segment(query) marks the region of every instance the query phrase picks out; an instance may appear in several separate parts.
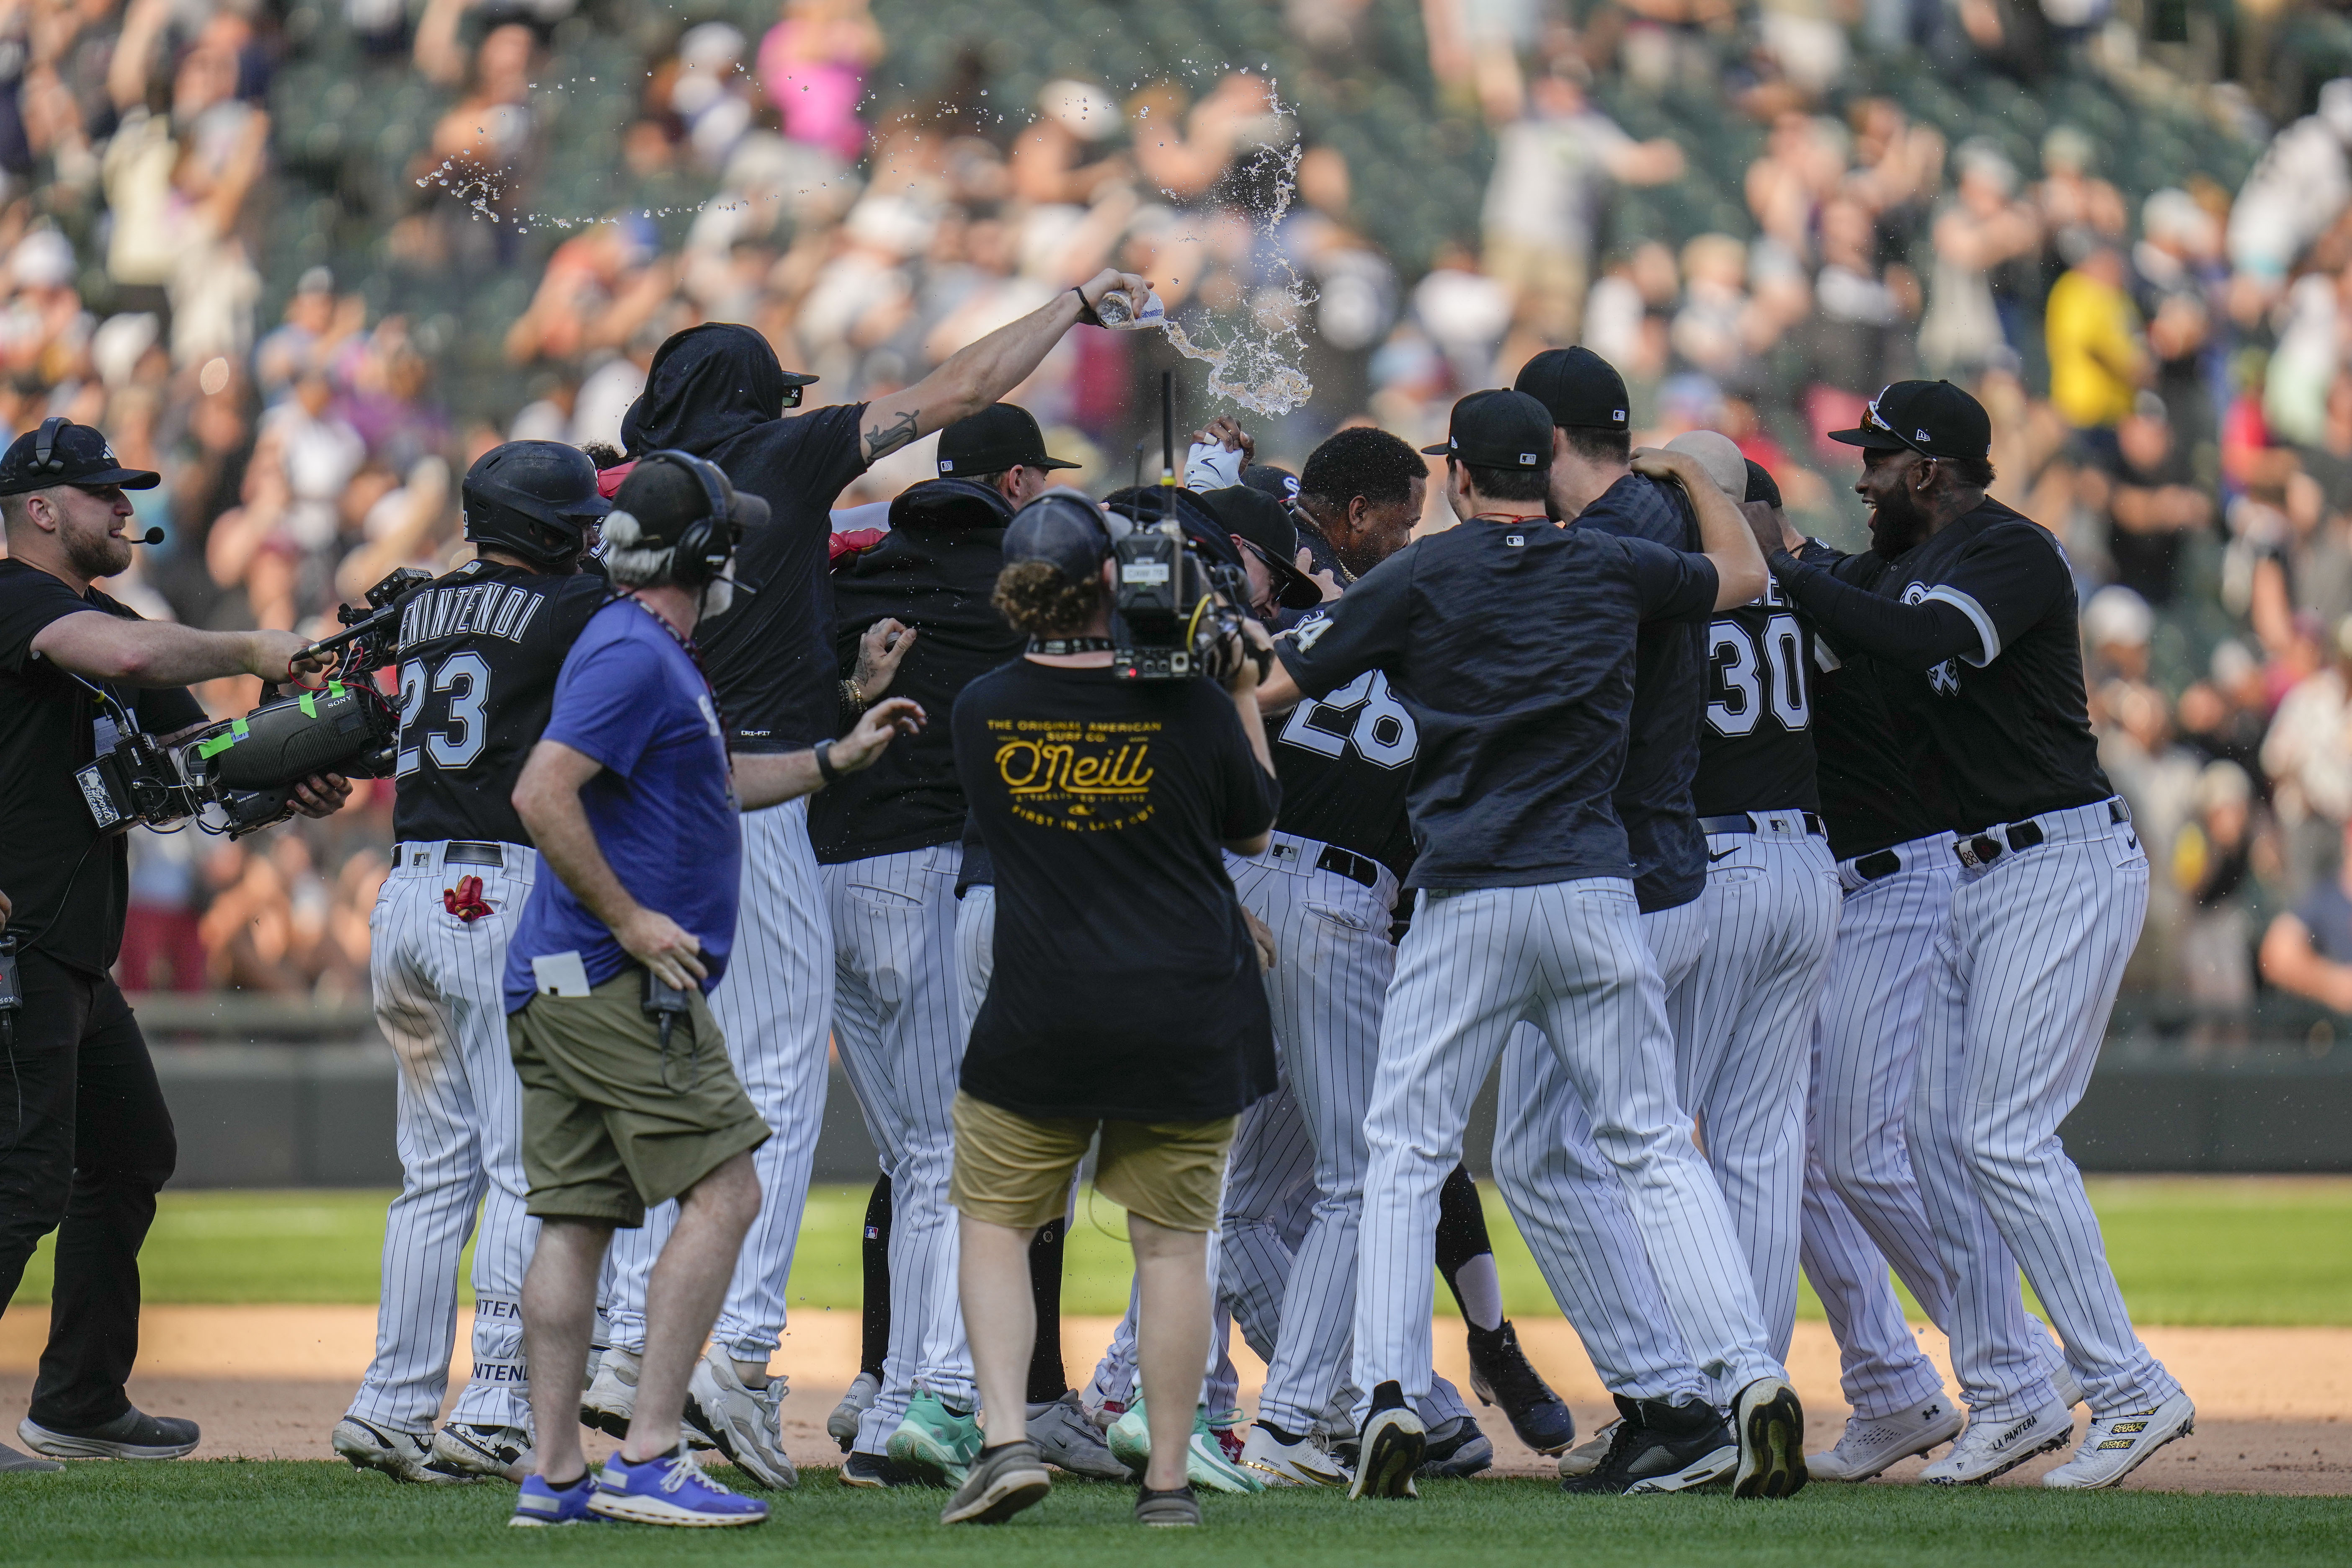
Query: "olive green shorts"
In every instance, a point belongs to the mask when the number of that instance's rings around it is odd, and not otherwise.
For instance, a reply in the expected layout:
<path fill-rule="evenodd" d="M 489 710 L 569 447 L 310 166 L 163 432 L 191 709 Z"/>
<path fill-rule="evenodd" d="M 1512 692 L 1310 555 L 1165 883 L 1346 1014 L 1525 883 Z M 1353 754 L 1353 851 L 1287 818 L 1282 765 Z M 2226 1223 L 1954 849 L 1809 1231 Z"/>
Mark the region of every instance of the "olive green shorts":
<path fill-rule="evenodd" d="M 522 1160 L 529 1185 L 527 1210 L 533 1217 L 602 1220 L 625 1228 L 641 1226 L 646 1208 L 680 1194 L 734 1155 L 757 1148 L 772 1135 L 733 1073 L 721 1033 L 698 990 L 690 994 L 691 1015 L 674 1025 L 666 1058 L 656 1022 L 642 1011 L 644 971 L 633 966 L 579 998 L 536 994 L 522 1011 L 508 1016 L 510 1054 L 522 1085 Z"/>
<path fill-rule="evenodd" d="M 950 1195 L 952 1206 L 970 1217 L 1017 1229 L 1034 1229 L 1065 1214 L 1069 1185 L 1098 1129 L 1102 1144 L 1094 1184 L 1097 1190 L 1130 1212 L 1171 1229 L 1204 1234 L 1217 1226 L 1225 1159 L 1238 1121 L 1234 1116 L 1202 1121 L 1151 1123 L 1089 1119 L 1032 1119 L 959 1091 L 953 1102 L 954 1154 Z"/>

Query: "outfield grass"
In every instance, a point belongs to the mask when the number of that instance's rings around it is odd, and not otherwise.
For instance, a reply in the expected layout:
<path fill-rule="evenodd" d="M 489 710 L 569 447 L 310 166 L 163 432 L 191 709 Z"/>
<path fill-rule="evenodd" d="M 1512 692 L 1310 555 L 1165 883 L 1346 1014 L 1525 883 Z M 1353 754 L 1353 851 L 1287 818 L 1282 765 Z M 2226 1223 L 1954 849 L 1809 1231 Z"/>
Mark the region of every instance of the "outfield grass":
<path fill-rule="evenodd" d="M 2129 1493 L 2053 1494 L 2021 1488 L 1950 1492 L 1915 1487 L 1814 1487 L 1785 1504 L 1739 1503 L 1724 1497 L 1568 1500 L 1543 1479 L 1428 1482 L 1420 1503 L 1349 1503 L 1336 1492 L 1280 1490 L 1248 1499 L 1210 1498 L 1200 1531 L 1145 1531 L 1131 1525 L 1132 1493 L 1123 1487 L 1074 1482 L 1005 1527 L 946 1530 L 935 1523 L 942 1492 L 848 1492 L 818 1470 L 793 1494 L 771 1497 L 773 1517 L 760 1529 L 686 1532 L 612 1524 L 530 1532 L 506 1530 L 511 1488 L 409 1489 L 325 1463 L 208 1461 L 163 1466 L 76 1465 L 61 1475 L 14 1478 L 0 1491 L 0 1521 L 9 1562 L 29 1564 L 338 1563 L 456 1565 L 587 1562 L 778 1562 L 810 1564 L 1097 1568 L 1112 1552 L 1125 1563 L 1270 1563 L 1288 1568 L 1588 1563 L 1604 1568 L 1719 1568 L 1727 1559 L 1761 1568 L 1935 1563 L 1978 1568 L 2147 1568 L 2232 1562 L 2274 1568 L 2341 1563 L 2352 1528 L 2352 1500 Z"/>
<path fill-rule="evenodd" d="M 2352 1179 L 2100 1179 L 2090 1184 L 2114 1267 L 2137 1321 L 2154 1324 L 2352 1324 Z M 152 1302 L 373 1302 L 376 1296 L 384 1207 L 390 1194 L 379 1192 L 167 1192 L 142 1257 L 146 1300 Z M 835 1186 L 813 1192 L 793 1273 L 794 1304 L 855 1310 L 860 1300 L 859 1237 L 866 1190 Z M 1089 1191 L 1069 1243 L 1066 1311 L 1116 1314 L 1125 1309 L 1130 1267 L 1121 1210 Z M 1557 1311 L 1499 1197 L 1489 1190 L 1486 1205 L 1508 1310 L 1530 1317 Z M 43 1243 L 15 1300 L 29 1303 L 47 1300 L 50 1243 Z M 1817 1319 L 1821 1309 L 1808 1289 L 1800 1312 Z"/>

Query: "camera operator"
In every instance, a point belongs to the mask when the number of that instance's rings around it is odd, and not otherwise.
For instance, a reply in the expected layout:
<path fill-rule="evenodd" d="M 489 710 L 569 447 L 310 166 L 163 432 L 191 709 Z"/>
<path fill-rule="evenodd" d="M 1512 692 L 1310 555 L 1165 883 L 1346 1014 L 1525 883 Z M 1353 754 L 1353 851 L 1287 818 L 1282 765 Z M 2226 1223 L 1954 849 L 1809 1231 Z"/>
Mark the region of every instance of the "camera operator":
<path fill-rule="evenodd" d="M 529 1396 L 520 1306 L 522 1276 L 535 1231 L 525 1213 L 519 1086 L 508 1056 L 500 991 L 508 937 L 537 876 L 537 857 L 509 798 L 532 742 L 546 725 L 562 662 L 582 627 L 609 595 L 604 577 L 580 570 L 590 532 L 609 510 L 589 456 L 563 443 L 532 440 L 495 447 L 467 470 L 461 489 L 466 534 L 478 558 L 411 595 L 402 614 L 398 655 L 403 710 L 397 754 L 394 863 L 371 917 L 371 978 L 377 1020 L 401 1061 L 395 1126 L 406 1179 L 386 1218 L 376 1352 L 331 1444 L 350 1462 L 410 1482 L 455 1482 L 527 1468 Z M 469 1234 L 474 1236 L 472 1376 L 436 1436 L 456 1325 L 457 1265 Z"/>
<path fill-rule="evenodd" d="M 513 790 L 514 810 L 555 877 L 536 879 L 508 951 L 504 985 L 510 1052 L 521 1081 L 529 1212 L 543 1222 L 522 1290 L 539 1469 L 524 1482 L 515 1521 L 560 1525 L 596 1514 L 649 1523 L 698 1526 L 756 1524 L 767 1509 L 702 1478 L 679 1437 L 689 1387 L 705 1388 L 699 1357 L 761 1195 L 751 1155 L 771 1134 L 739 1081 L 703 994 L 724 974 L 737 921 L 741 813 L 797 798 L 874 761 L 895 735 L 920 729 L 921 710 L 903 699 L 878 703 L 843 741 L 730 760 L 720 718 L 688 638 L 704 613 L 722 608 L 730 588 L 723 577 L 744 522 L 763 521 L 765 509 L 705 460 L 666 450 L 647 455 L 619 489 L 604 526 L 608 575 L 621 594 L 592 616 L 562 664 L 549 720 Z M 577 1417 L 598 1279 L 614 1228 L 639 1226 L 648 1206 L 678 1198 L 678 1218 L 651 1272 L 631 1421 L 621 1447 L 592 1480 L 582 1454 Z"/>
<path fill-rule="evenodd" d="M 1103 1139 L 1096 1184 L 1128 1209 L 1141 1298 L 1139 1358 L 1152 1442 L 1136 1515 L 1144 1523 L 1198 1523 L 1185 1467 L 1211 1330 L 1206 1247 L 1235 1117 L 1276 1086 L 1276 1068 L 1257 950 L 1219 852 L 1262 850 L 1280 796 L 1254 701 L 1258 666 L 1228 643 L 1234 669 L 1223 690 L 1205 679 L 1125 679 L 1111 666 L 1112 531 L 1100 510 L 1076 495 L 1051 494 L 1024 509 L 1007 531 L 996 605 L 1031 640 L 1029 655 L 971 683 L 957 701 L 953 724 L 957 765 L 993 864 L 999 904 L 992 980 L 971 1032 L 956 1102 L 952 1201 L 961 1214 L 961 1295 L 991 1444 L 980 1452 L 942 1521 L 998 1520 L 1038 1500 L 1049 1483 L 1025 1427 L 1023 1393 L 1034 1329 L 1026 1255 L 1034 1230 L 1063 1212 L 1066 1185 L 1097 1130 Z"/>
<path fill-rule="evenodd" d="M 127 836 L 101 837 L 75 774 L 133 728 L 172 742 L 207 721 L 187 683 L 248 673 L 274 682 L 317 671 L 324 661 L 291 663 L 306 640 L 289 632 L 208 632 L 143 620 L 91 584 L 131 565 L 129 489 L 153 488 L 159 475 L 120 466 L 99 430 L 52 417 L 0 455 L 0 517 L 5 517 L 7 556 L 0 567 L 0 884 L 7 889 L 23 1006 L 0 1017 L 9 1034 L 0 1151 L 0 1308 L 10 1299 L 40 1237 L 59 1230 L 49 1339 L 21 1435 L 37 1451 L 60 1457 L 178 1458 L 197 1446 L 195 1423 L 148 1415 L 131 1406 L 123 1387 L 136 1356 L 140 1292 L 137 1256 L 177 1153 L 172 1122 L 135 1018 L 109 973 L 121 942 L 127 894 Z M 328 816 L 349 794 L 341 778 L 323 775 L 298 787 L 296 805 L 308 816 Z M 0 1447 L 0 1468 L 49 1468 Z"/>

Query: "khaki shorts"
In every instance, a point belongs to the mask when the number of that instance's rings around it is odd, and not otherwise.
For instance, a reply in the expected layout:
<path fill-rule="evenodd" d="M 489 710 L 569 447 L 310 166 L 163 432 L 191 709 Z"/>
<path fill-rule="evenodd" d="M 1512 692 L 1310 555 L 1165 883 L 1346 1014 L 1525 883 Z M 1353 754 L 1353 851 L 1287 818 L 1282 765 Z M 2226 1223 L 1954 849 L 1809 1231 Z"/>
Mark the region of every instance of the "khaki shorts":
<path fill-rule="evenodd" d="M 656 1022 L 642 1010 L 644 972 L 632 966 L 582 998 L 538 994 L 508 1019 L 510 1054 L 523 1087 L 521 1154 L 529 1186 L 528 1211 L 533 1217 L 602 1220 L 626 1228 L 641 1225 L 646 1208 L 680 1194 L 734 1155 L 760 1147 L 771 1136 L 732 1070 L 721 1033 L 698 990 L 690 994 L 691 1014 L 674 1026 L 666 1062 Z"/>
<path fill-rule="evenodd" d="M 1203 1121 L 1150 1123 L 1088 1119 L 1033 1119 L 958 1092 L 953 1103 L 954 1154 L 950 1198 L 963 1215 L 1016 1229 L 1034 1229 L 1065 1214 L 1070 1183 L 1098 1129 L 1102 1145 L 1095 1182 L 1097 1189 L 1128 1210 L 1169 1229 L 1203 1234 L 1216 1227 L 1226 1155 L 1238 1121 L 1235 1116 Z"/>

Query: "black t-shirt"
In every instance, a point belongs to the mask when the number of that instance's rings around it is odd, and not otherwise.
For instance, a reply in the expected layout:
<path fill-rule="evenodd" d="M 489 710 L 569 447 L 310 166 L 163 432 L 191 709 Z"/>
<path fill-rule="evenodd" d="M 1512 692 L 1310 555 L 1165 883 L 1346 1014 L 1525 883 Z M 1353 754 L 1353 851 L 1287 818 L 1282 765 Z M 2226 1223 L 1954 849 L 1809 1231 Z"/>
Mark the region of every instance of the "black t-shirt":
<path fill-rule="evenodd" d="M 921 734 L 895 741 L 873 766 L 826 786 L 811 799 L 810 831 L 820 862 L 836 863 L 955 842 L 963 831 L 967 806 L 957 776 L 949 717 L 958 695 L 971 680 L 1020 655 L 1026 642 L 991 605 L 991 595 L 1003 563 L 1002 528 L 914 524 L 897 529 L 834 577 L 837 649 L 836 679 L 854 672 L 860 638 L 874 622 L 892 616 L 914 628 L 917 637 L 886 695 L 919 701 L 930 721 Z"/>
<path fill-rule="evenodd" d="M 1413 715 L 1393 695 L 1384 672 L 1370 668 L 1319 699 L 1305 699 L 1286 715 L 1268 723 L 1269 748 L 1282 783 L 1283 831 L 1341 847 L 1382 862 L 1402 879 L 1408 876 L 1414 855 L 1406 802 L 1420 743 Z M 1295 630 L 1302 630 L 1325 618 L 1323 609 L 1307 612 Z"/>
<path fill-rule="evenodd" d="M 66 616 L 95 610 L 134 620 L 142 617 L 95 588 L 78 595 L 63 580 L 18 560 L 0 560 L 0 885 L 14 903 L 7 929 L 17 936 L 20 951 L 37 950 L 61 963 L 100 977 L 109 971 L 119 951 L 127 900 L 128 835 L 103 842 L 74 774 L 93 761 L 101 740 L 110 751 L 127 716 L 140 730 L 162 738 L 207 720 L 202 706 L 184 689 L 141 689 L 95 682 L 110 701 L 29 647 L 37 634 Z"/>
<path fill-rule="evenodd" d="M 1693 787 L 1699 759 L 1701 713 L 1706 700 L 1707 625 L 1667 621 L 1643 625 L 1637 641 L 1634 694 L 1623 773 L 1613 796 L 1637 868 L 1635 881 L 1640 908 L 1646 912 L 1676 907 L 1696 897 L 1705 885 L 1706 843 L 1696 826 Z M 1644 540 L 1684 552 L 1697 552 L 1701 543 L 1695 517 L 1678 486 L 1628 473 L 1581 513 L 1573 525 Z"/>
<path fill-rule="evenodd" d="M 2114 521 L 2111 501 L 2107 545 L 2118 582 L 2138 593 L 2152 605 L 2170 604 L 2177 589 L 2179 559 L 2188 534 L 2169 530 L 2150 533 L 2132 532 Z M 2114 441 L 2093 444 L 2090 458 L 2105 471 L 2112 486 L 2154 489 L 2171 486 L 2193 486 L 2197 481 L 2186 441 L 2177 437 L 2170 443 L 2164 459 L 2146 469 L 2130 461 Z"/>
<path fill-rule="evenodd" d="M 1786 809 L 1819 810 L 1813 726 L 1815 652 L 1813 634 L 1773 581 L 1760 600 L 1717 614 L 1707 628 L 1709 666 L 1693 801 L 1699 816 Z"/>
<path fill-rule="evenodd" d="M 1701 620 L 1712 608 L 1718 581 L 1711 561 L 1646 542 L 1532 518 L 1517 524 L 1478 519 L 1419 541 L 1366 574 L 1305 632 L 1276 646 L 1279 658 L 1304 693 L 1319 699 L 1377 668 L 1414 723 L 1420 747 L 1408 793 L 1417 858 L 1408 883 L 1432 889 L 1525 886 L 1596 877 L 1633 878 L 1634 863 L 1611 797 L 1624 764 L 1639 625 L 1648 620 Z"/>
<path fill-rule="evenodd" d="M 993 862 L 997 892 L 993 977 L 965 1055 L 961 1085 L 976 1098 L 1027 1116 L 1197 1121 L 1237 1113 L 1276 1087 L 1270 1016 L 1255 950 L 1221 854 L 1221 842 L 1255 837 L 1274 822 L 1280 786 L 1257 763 L 1230 697 L 1208 680 L 1126 681 L 1106 668 L 1063 669 L 1021 658 L 970 683 L 953 709 L 955 758 Z"/>
<path fill-rule="evenodd" d="M 510 802 L 516 780 L 550 718 L 555 686 L 566 655 L 587 621 L 613 593 L 601 574 L 548 575 L 509 564 L 477 561 L 442 577 L 413 597 L 403 610 L 397 656 L 402 721 L 395 778 L 394 836 L 403 842 L 467 839 L 530 845 L 530 840 Z"/>
<path fill-rule="evenodd" d="M 865 405 L 835 405 L 764 423 L 698 453 L 721 467 L 738 489 L 761 496 L 772 509 L 769 523 L 747 533 L 737 554 L 736 576 L 757 592 L 737 595 L 729 611 L 698 632 L 698 640 L 730 734 L 730 749 L 753 752 L 795 750 L 834 736 L 837 705 L 832 588 L 829 576 L 830 509 L 843 489 L 866 469 L 857 422 Z"/>

